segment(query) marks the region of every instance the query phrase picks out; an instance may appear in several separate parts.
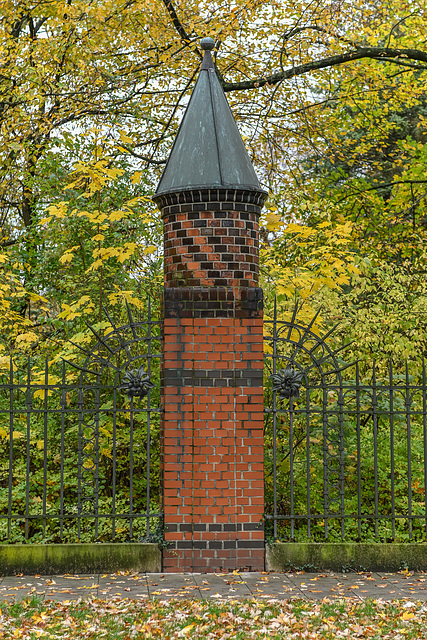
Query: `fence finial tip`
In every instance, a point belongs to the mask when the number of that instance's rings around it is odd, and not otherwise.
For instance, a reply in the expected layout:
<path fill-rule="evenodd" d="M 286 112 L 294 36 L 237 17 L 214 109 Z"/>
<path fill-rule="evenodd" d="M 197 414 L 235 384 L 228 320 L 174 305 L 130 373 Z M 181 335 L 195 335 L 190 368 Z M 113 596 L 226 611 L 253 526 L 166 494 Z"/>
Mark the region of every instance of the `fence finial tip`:
<path fill-rule="evenodd" d="M 207 51 L 205 50 L 211 51 L 213 50 L 215 45 L 215 41 L 211 38 L 209 37 L 205 37 L 200 41 L 201 49 Z"/>

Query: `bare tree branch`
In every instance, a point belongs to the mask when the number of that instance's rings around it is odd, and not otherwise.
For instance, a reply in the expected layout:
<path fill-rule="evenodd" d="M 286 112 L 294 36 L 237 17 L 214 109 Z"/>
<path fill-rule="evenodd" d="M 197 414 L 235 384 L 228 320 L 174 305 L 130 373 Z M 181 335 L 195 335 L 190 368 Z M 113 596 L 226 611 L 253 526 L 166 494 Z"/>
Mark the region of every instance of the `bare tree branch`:
<path fill-rule="evenodd" d="M 19 240 L 21 239 L 13 239 L 9 240 L 0 242 L 0 248 L 2 248 L 2 249 L 6 247 L 11 246 L 21 241 Z"/>
<path fill-rule="evenodd" d="M 167 160 L 165 159 L 159 160 L 155 160 L 148 156 L 144 155 L 142 155 L 136 152 L 131 148 L 121 142 L 120 143 L 120 147 L 121 147 L 126 150 L 129 154 L 140 159 L 141 159 L 150 164 L 157 165 L 162 165 L 166 164 Z"/>
<path fill-rule="evenodd" d="M 385 60 L 397 64 L 402 63 L 402 59 L 427 62 L 427 52 L 414 49 L 396 49 L 377 47 L 368 47 L 364 48 L 358 48 L 354 51 L 330 56 L 320 60 L 311 61 L 282 71 L 271 75 L 241 82 L 227 83 L 222 84 L 225 92 L 245 90 L 262 87 L 266 85 L 274 85 L 285 80 L 308 73 L 315 70 L 337 66 L 349 62 L 362 59 L 368 59 Z"/>
<path fill-rule="evenodd" d="M 164 5 L 170 16 L 172 20 L 174 26 L 180 37 L 187 46 L 191 43 L 192 39 L 190 35 L 186 31 L 184 27 L 179 19 L 171 0 L 162 0 Z M 201 60 L 203 57 L 199 49 L 196 47 L 195 51 Z"/>
<path fill-rule="evenodd" d="M 427 179 L 423 180 L 409 180 L 398 180 L 387 183 L 377 185 L 363 189 L 354 190 L 348 193 L 342 198 L 337 201 L 337 203 L 341 203 L 351 197 L 354 197 L 360 194 L 366 193 L 372 191 L 379 191 L 383 189 L 387 189 L 396 185 L 406 185 L 427 184 Z"/>

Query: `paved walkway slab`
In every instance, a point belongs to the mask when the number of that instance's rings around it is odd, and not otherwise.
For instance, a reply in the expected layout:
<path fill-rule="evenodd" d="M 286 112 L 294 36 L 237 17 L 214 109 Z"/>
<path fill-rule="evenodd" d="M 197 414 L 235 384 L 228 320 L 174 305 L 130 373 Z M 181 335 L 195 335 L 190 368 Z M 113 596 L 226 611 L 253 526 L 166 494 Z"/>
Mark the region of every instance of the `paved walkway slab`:
<path fill-rule="evenodd" d="M 406 572 L 392 573 L 307 573 L 303 572 L 289 573 L 241 573 L 237 572 L 224 574 L 165 574 L 118 572 L 113 574 L 34 576 L 12 576 L 0 578 L 0 600 L 20 600 L 34 593 L 47 600 L 73 600 L 95 598 L 107 599 L 116 598 L 147 599 L 151 598 L 170 599 L 213 599 L 222 600 L 255 598 L 264 599 L 285 599 L 297 598 L 316 600 L 325 598 L 361 600 L 367 598 L 387 600 L 402 599 L 427 601 L 427 574 Z"/>

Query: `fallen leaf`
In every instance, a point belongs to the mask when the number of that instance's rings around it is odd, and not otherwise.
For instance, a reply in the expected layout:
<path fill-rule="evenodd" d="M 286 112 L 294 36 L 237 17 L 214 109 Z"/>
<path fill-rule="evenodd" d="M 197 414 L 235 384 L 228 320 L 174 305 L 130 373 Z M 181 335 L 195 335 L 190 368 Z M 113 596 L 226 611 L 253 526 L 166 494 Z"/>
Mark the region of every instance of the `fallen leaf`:
<path fill-rule="evenodd" d="M 410 620 L 414 618 L 415 617 L 413 613 L 408 612 L 404 612 L 401 617 L 402 620 Z"/>
<path fill-rule="evenodd" d="M 193 624 L 188 625 L 179 631 L 177 635 L 179 636 L 177 637 L 183 637 L 189 634 L 192 629 L 196 626 L 195 623 L 191 623 Z"/>

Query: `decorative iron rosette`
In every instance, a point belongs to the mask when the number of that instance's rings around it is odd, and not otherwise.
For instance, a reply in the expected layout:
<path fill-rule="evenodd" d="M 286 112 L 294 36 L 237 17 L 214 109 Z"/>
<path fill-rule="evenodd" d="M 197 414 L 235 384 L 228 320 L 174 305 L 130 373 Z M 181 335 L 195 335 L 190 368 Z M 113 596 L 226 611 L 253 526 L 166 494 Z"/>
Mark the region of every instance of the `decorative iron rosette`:
<path fill-rule="evenodd" d="M 277 391 L 282 398 L 288 399 L 292 397 L 299 398 L 299 390 L 301 386 L 304 373 L 297 371 L 289 366 L 288 366 L 282 371 L 271 375 L 270 377 L 273 383 L 272 387 L 273 391 Z"/>
<path fill-rule="evenodd" d="M 142 398 L 148 394 L 149 389 L 154 388 L 155 385 L 151 382 L 142 365 L 138 370 L 126 371 L 121 385 L 117 390 L 122 390 L 128 395 L 129 399 L 136 397 Z"/>

